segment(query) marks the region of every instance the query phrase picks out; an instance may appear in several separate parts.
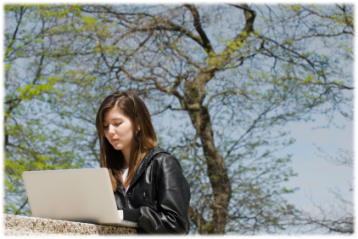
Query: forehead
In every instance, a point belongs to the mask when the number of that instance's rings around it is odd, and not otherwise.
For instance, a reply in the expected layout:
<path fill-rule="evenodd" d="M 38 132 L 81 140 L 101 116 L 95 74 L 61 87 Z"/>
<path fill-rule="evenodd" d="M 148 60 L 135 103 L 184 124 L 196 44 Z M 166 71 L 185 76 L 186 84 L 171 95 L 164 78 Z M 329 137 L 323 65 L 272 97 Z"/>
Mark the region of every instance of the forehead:
<path fill-rule="evenodd" d="M 123 119 L 128 119 L 128 118 L 123 112 L 120 108 L 116 107 L 114 107 L 107 111 L 104 115 L 103 121 L 106 122 L 108 122 L 112 120 L 120 119 L 125 120 Z"/>

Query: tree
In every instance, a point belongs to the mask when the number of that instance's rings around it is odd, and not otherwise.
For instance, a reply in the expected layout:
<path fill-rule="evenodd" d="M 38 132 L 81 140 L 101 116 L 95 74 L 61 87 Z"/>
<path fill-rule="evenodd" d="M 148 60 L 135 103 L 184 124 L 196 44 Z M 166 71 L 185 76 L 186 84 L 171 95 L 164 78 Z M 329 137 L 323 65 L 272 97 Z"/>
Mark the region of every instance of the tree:
<path fill-rule="evenodd" d="M 347 102 L 340 88 L 351 87 L 339 70 L 339 64 L 336 60 L 306 47 L 318 39 L 307 37 L 311 30 L 296 18 L 298 9 L 288 13 L 282 1 L 273 2 L 229 1 L 177 1 L 148 3 L 140 1 L 125 2 L 97 1 L 72 1 L 59 7 L 68 13 L 66 20 L 68 24 L 60 29 L 70 39 L 64 49 L 72 49 L 62 57 L 72 57 L 71 72 L 77 74 L 67 75 L 74 89 L 80 89 L 85 78 L 85 90 L 77 94 L 72 90 L 64 102 L 70 113 L 78 113 L 77 118 L 85 115 L 93 120 L 95 109 L 93 102 L 99 102 L 96 93 L 101 96 L 118 89 L 129 89 L 137 91 L 149 104 L 156 122 L 170 116 L 181 119 L 181 130 L 162 129 L 162 144 L 181 158 L 193 192 L 193 197 L 190 215 L 194 230 L 203 238 L 222 238 L 226 235 L 249 237 L 262 231 L 273 232 L 282 226 L 287 214 L 293 211 L 292 206 L 282 199 L 282 195 L 293 191 L 279 187 L 280 183 L 294 174 L 286 166 L 290 158 L 275 159 L 273 152 L 276 148 L 289 144 L 290 140 L 284 142 L 282 128 L 287 122 L 306 119 L 313 113 L 326 113 L 339 108 L 340 104 Z M 79 108 L 69 106 L 66 102 L 80 102 L 84 92 L 91 92 Z M 58 4 L 52 4 L 49 10 L 59 9 Z M 83 127 L 88 128 L 92 121 L 87 120 Z M 91 143 L 96 140 L 92 134 Z M 90 111 L 86 111 L 88 102 Z"/>
<path fill-rule="evenodd" d="M 342 104 L 348 102 L 341 89 L 354 87 L 340 70 L 339 62 L 334 58 L 309 48 L 320 38 L 310 35 L 311 31 L 300 18 L 300 8 L 287 8 L 284 1 L 250 1 L 242 0 L 168 1 L 59 1 L 53 0 L 38 6 L 40 16 L 54 23 L 45 32 L 49 36 L 47 56 L 52 60 L 50 66 L 53 70 L 46 79 L 57 79 L 52 85 L 54 90 L 48 93 L 49 112 L 59 116 L 50 123 L 57 129 L 69 129 L 76 144 L 67 144 L 67 148 L 82 149 L 80 157 L 92 166 L 96 161 L 98 148 L 94 125 L 94 119 L 97 107 L 104 96 L 116 90 L 134 90 L 146 101 L 153 115 L 161 145 L 179 157 L 192 189 L 190 216 L 192 224 L 192 235 L 197 234 L 202 238 L 224 238 L 253 237 L 261 232 L 272 233 L 279 229 L 283 229 L 295 209 L 284 200 L 284 195 L 295 190 L 280 187 L 280 183 L 295 175 L 288 166 L 291 157 L 275 158 L 275 151 L 292 143 L 283 128 L 287 122 L 306 120 L 315 113 L 329 113 L 340 108 Z M 164 123 L 169 119 L 176 119 L 176 128 Z M 64 139 L 70 136 L 59 131 Z"/>
<path fill-rule="evenodd" d="M 41 17 L 41 7 L 44 3 L 40 1 L 1 1 L 0 6 L 0 95 L 0 212 L 15 213 L 13 214 L 29 213 L 27 199 L 21 176 L 22 172 L 28 170 L 38 170 L 66 168 L 81 165 L 81 160 L 76 161 L 76 154 L 64 146 L 69 143 L 68 138 L 62 139 L 58 137 L 57 129 L 53 127 L 46 102 L 49 98 L 48 94 L 54 90 L 53 85 L 57 79 L 53 77 L 54 71 L 51 65 L 53 58 L 49 49 L 53 50 L 55 46 L 54 42 L 49 42 L 49 36 L 46 31 L 54 27 L 52 19 Z"/>

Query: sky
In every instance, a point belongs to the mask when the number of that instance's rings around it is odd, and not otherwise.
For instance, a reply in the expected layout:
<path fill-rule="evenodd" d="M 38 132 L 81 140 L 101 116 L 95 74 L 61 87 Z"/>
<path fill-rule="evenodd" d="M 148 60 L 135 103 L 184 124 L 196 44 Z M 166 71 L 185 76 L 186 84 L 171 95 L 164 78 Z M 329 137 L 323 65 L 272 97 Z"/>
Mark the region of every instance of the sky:
<path fill-rule="evenodd" d="M 296 142 L 291 146 L 281 152 L 293 153 L 292 162 L 292 167 L 299 176 L 291 178 L 287 185 L 291 187 L 300 187 L 299 191 L 289 197 L 290 201 L 296 205 L 308 211 L 312 209 L 313 203 L 329 208 L 334 196 L 331 192 L 333 190 L 339 192 L 347 200 L 353 202 L 353 192 L 350 190 L 353 183 L 353 168 L 345 166 L 338 166 L 326 161 L 321 157 L 319 157 L 320 153 L 315 144 L 320 146 L 323 150 L 333 156 L 336 155 L 339 148 L 346 150 L 353 150 L 353 122 L 347 122 L 344 130 L 333 127 L 321 129 L 313 129 L 327 122 L 317 117 L 317 122 L 301 124 L 297 123 L 288 125 L 291 130 L 291 134 L 296 138 Z"/>
<path fill-rule="evenodd" d="M 328 124 L 325 117 L 316 116 L 312 122 L 306 122 L 290 123 L 286 129 L 291 132 L 291 136 L 295 138 L 296 142 L 292 145 L 281 151 L 280 154 L 292 154 L 292 168 L 299 176 L 291 178 L 289 182 L 282 184 L 289 188 L 299 188 L 297 192 L 287 197 L 288 200 L 297 207 L 317 216 L 320 216 L 319 206 L 329 211 L 333 209 L 337 212 L 344 214 L 344 211 L 339 208 L 340 203 L 334 193 L 338 193 L 343 199 L 352 202 L 357 208 L 358 202 L 358 195 L 350 189 L 354 186 L 358 184 L 354 178 L 358 176 L 358 168 L 341 165 L 336 165 L 326 160 L 319 151 L 317 146 L 333 157 L 337 154 L 338 149 L 353 151 L 358 151 L 358 111 L 356 108 L 355 113 L 355 118 L 351 121 L 344 118 L 338 114 L 334 115 L 335 117 L 334 121 L 339 127 L 332 125 L 328 127 L 321 127 Z M 345 69 L 350 72 L 354 78 L 358 79 L 358 62 L 354 63 Z M 320 231 L 304 236 L 305 239 L 315 239 L 322 235 Z M 335 234 L 327 238 L 337 238 Z M 356 161 L 358 164 L 358 157 Z M 286 236 L 281 238 L 288 238 Z"/>

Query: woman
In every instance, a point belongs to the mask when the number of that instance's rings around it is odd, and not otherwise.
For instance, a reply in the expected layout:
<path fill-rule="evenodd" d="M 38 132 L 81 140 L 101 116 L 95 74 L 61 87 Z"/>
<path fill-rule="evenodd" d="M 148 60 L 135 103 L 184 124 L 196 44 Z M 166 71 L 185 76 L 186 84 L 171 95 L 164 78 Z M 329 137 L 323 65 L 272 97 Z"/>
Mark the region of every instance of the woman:
<path fill-rule="evenodd" d="M 96 124 L 100 145 L 100 166 L 108 168 L 119 215 L 122 220 L 137 222 L 139 226 L 138 233 L 150 233 L 187 234 L 189 230 L 188 207 L 189 209 L 190 193 L 189 184 L 183 175 L 181 167 L 177 159 L 157 146 L 157 141 L 150 115 L 143 101 L 135 93 L 128 91 L 111 94 L 101 104 L 96 117 Z"/>

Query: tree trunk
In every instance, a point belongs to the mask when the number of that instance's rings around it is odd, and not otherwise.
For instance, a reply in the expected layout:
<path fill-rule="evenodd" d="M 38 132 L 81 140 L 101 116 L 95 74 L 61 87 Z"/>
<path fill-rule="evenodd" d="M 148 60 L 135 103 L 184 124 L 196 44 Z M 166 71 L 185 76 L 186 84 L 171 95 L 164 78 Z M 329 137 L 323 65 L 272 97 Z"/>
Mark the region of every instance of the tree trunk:
<path fill-rule="evenodd" d="M 223 159 L 216 148 L 214 142 L 213 133 L 211 125 L 210 115 L 208 109 L 204 106 L 202 104 L 205 94 L 204 90 L 204 84 L 200 84 L 199 78 L 205 75 L 199 74 L 195 80 L 185 84 L 186 92 L 185 90 L 186 105 L 182 107 L 187 108 L 192 122 L 196 130 L 197 134 L 201 140 L 207 164 L 207 174 L 211 183 L 214 201 L 211 205 L 211 209 L 213 210 L 212 219 L 210 226 L 204 225 L 207 229 L 206 233 L 213 234 L 224 234 L 226 224 L 227 210 L 231 195 L 231 187 L 227 173 L 227 170 Z M 203 232 L 200 227 L 198 230 Z"/>

